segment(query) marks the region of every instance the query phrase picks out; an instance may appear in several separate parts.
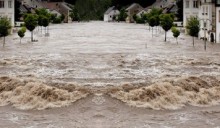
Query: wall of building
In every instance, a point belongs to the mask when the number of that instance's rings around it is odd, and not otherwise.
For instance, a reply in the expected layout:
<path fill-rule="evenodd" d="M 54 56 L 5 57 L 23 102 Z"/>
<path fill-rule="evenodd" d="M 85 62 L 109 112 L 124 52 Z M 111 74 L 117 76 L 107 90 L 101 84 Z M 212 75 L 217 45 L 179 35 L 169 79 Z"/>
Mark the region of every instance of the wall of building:
<path fill-rule="evenodd" d="M 192 16 L 198 17 L 199 15 L 199 8 L 194 8 L 193 5 L 194 0 L 183 0 L 184 9 L 183 20 L 183 26 L 185 27 L 187 23 L 187 19 L 191 17 Z M 189 7 L 186 7 L 186 2 L 189 1 Z M 199 3 L 198 1 L 198 5 L 199 7 Z"/>
<path fill-rule="evenodd" d="M 0 15 L 1 17 L 5 17 L 5 16 L 9 18 L 11 22 L 11 25 L 14 26 L 15 19 L 14 18 L 15 14 L 14 7 L 14 0 L 3 0 L 4 2 L 4 8 L 0 8 Z M 9 7 L 9 1 L 13 2 L 11 3 L 11 7 Z"/>
<path fill-rule="evenodd" d="M 217 27 L 216 32 L 216 43 L 220 43 L 220 7 L 216 7 L 216 29 Z"/>
<path fill-rule="evenodd" d="M 201 3 L 199 14 L 200 24 L 201 27 L 199 28 L 201 29 L 199 34 L 199 38 L 204 38 L 206 37 L 209 41 L 210 39 L 210 35 L 211 33 L 209 32 L 213 32 L 215 27 L 215 19 L 213 14 L 215 14 L 215 11 L 212 10 L 215 8 L 215 4 L 210 0 L 202 0 Z M 206 28 L 206 30 L 203 29 Z M 206 27 L 205 25 L 206 23 Z"/>

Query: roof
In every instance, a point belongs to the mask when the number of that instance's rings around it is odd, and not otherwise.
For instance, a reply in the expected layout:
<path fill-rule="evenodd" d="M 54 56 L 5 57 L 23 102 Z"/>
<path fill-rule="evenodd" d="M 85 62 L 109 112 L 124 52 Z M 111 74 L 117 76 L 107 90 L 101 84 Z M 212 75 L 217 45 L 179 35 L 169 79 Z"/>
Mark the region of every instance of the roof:
<path fill-rule="evenodd" d="M 111 11 L 115 9 L 115 6 L 113 6 L 109 8 L 108 9 L 105 13 L 105 14 L 109 14 Z"/>
<path fill-rule="evenodd" d="M 25 5 L 20 5 L 20 9 L 19 7 L 21 13 L 27 13 L 29 11 L 23 6 Z"/>
<path fill-rule="evenodd" d="M 133 4 L 129 6 L 126 10 L 129 10 L 134 8 L 138 6 L 143 7 L 141 5 L 137 3 L 133 3 Z"/>
<path fill-rule="evenodd" d="M 68 10 L 72 10 L 67 4 L 66 2 L 62 2 L 61 5 Z"/>

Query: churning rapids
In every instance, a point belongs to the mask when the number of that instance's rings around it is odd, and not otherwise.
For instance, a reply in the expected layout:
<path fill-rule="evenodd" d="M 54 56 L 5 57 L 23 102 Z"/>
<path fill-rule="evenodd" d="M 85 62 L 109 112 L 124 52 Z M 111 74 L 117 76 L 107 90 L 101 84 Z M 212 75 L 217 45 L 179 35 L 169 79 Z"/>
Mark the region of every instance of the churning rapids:
<path fill-rule="evenodd" d="M 128 127 L 137 128 L 160 127 L 205 127 L 220 127 L 220 58 L 220 44 L 209 44 L 206 53 L 203 49 L 203 42 L 197 40 L 193 49 L 191 38 L 182 34 L 177 43 L 170 32 L 168 35 L 168 42 L 164 42 L 164 34 L 162 30 L 155 31 L 153 39 L 151 31 L 146 26 L 142 25 L 119 23 L 89 22 L 87 23 L 77 23 L 57 25 L 50 26 L 50 37 L 45 37 L 40 30 L 36 29 L 35 34 L 35 38 L 38 42 L 30 42 L 30 33 L 27 34 L 20 45 L 19 40 L 16 33 L 6 38 L 6 48 L 0 47 L 0 106 L 0 127 L 9 128 L 15 127 L 30 128 L 46 127 L 69 128 L 75 127 L 102 128 Z"/>

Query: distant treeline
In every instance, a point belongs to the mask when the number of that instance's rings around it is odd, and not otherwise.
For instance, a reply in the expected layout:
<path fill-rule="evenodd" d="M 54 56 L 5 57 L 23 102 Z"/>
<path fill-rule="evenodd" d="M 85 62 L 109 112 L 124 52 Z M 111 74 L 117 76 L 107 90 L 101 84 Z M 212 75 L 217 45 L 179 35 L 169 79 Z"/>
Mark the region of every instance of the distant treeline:
<path fill-rule="evenodd" d="M 120 8 L 124 6 L 127 6 L 133 3 L 138 3 L 144 7 L 148 6 L 154 3 L 156 0 L 111 0 L 111 6 L 116 6 Z M 73 4 L 75 4 L 77 0 L 64 0 L 67 2 Z M 83 1 L 85 0 L 81 0 L 79 1 Z M 55 1 L 57 0 L 53 0 Z"/>
<path fill-rule="evenodd" d="M 112 6 L 116 6 L 119 9 L 123 8 L 121 7 L 126 7 L 132 4 L 133 3 L 138 3 L 144 7 L 146 7 L 154 3 L 157 0 L 65 0 L 65 2 L 67 2 L 71 4 L 75 5 L 75 8 L 78 12 L 81 20 L 102 20 L 103 18 L 104 13 L 108 8 Z M 53 1 L 60 1 L 58 0 L 50 0 Z"/>

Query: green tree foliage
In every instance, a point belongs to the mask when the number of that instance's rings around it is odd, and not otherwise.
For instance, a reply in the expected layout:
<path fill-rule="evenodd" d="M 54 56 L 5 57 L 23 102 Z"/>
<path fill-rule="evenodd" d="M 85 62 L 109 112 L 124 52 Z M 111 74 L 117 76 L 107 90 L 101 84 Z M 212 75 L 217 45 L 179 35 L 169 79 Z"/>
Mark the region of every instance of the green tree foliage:
<path fill-rule="evenodd" d="M 5 45 L 5 37 L 9 35 L 10 34 L 11 24 L 8 18 L 7 17 L 4 17 L 0 18 L 0 37 L 3 37 L 3 48 Z"/>
<path fill-rule="evenodd" d="M 159 17 L 162 13 L 162 9 L 153 8 L 149 13 L 145 14 L 145 16 L 143 16 L 144 19 L 146 23 L 150 24 L 148 25 L 152 27 L 152 36 L 153 34 L 153 29 L 155 26 L 159 26 L 160 24 L 160 18 Z"/>
<path fill-rule="evenodd" d="M 56 17 L 53 21 L 52 23 L 57 24 L 63 23 L 62 22 L 62 21 L 60 17 Z"/>
<path fill-rule="evenodd" d="M 21 39 L 25 36 L 26 30 L 25 26 L 24 28 L 23 26 L 17 33 L 20 38 L 20 42 L 21 44 Z"/>
<path fill-rule="evenodd" d="M 160 16 L 162 13 L 162 9 L 154 8 L 147 14 L 147 17 L 150 19 L 152 17 L 156 18 L 155 19 L 154 27 L 155 26 L 159 26 L 160 24 Z"/>
<path fill-rule="evenodd" d="M 134 15 L 133 18 L 136 22 L 138 24 L 145 24 L 147 21 L 147 15 L 145 14 L 141 14 L 141 16 Z"/>
<path fill-rule="evenodd" d="M 64 21 L 65 19 L 65 15 L 63 14 L 62 13 L 60 17 L 61 21 Z"/>
<path fill-rule="evenodd" d="M 172 28 L 174 20 L 173 16 L 170 14 L 162 14 L 160 17 L 160 24 L 163 29 L 165 32 L 165 41 L 166 43 L 167 35 L 167 31 L 168 31 Z"/>
<path fill-rule="evenodd" d="M 178 45 L 177 37 L 178 38 L 180 34 L 180 32 L 177 28 L 173 27 L 172 26 L 172 30 L 171 28 L 174 38 L 175 37 Z"/>
<path fill-rule="evenodd" d="M 25 17 L 24 21 L 25 23 L 26 28 L 31 32 L 31 41 L 33 42 L 34 41 L 33 38 L 33 32 L 36 27 L 38 24 L 38 19 L 37 15 L 33 14 L 27 14 Z"/>
<path fill-rule="evenodd" d="M 73 21 L 80 21 L 80 18 L 78 10 L 74 7 L 73 6 L 71 13 L 70 12 L 70 16 L 72 20 Z"/>
<path fill-rule="evenodd" d="M 128 15 L 127 14 L 125 10 L 125 8 L 123 8 L 120 10 L 120 14 L 118 15 L 118 19 L 116 20 L 121 21 L 125 21 Z"/>
<path fill-rule="evenodd" d="M 101 20 L 103 19 L 103 15 L 106 10 L 111 6 L 111 0 L 76 0 L 75 4 L 75 8 L 78 10 L 80 18 L 85 21 L 92 20 Z"/>
<path fill-rule="evenodd" d="M 194 38 L 199 36 L 198 35 L 198 34 L 200 30 L 200 23 L 197 17 L 190 17 L 187 22 L 186 28 L 189 35 L 193 37 L 193 47 L 194 45 Z"/>
<path fill-rule="evenodd" d="M 153 35 L 153 28 L 155 27 L 156 19 L 154 16 L 150 16 L 152 17 L 148 17 L 148 22 L 149 26 L 153 27 L 152 28 L 152 37 Z"/>

